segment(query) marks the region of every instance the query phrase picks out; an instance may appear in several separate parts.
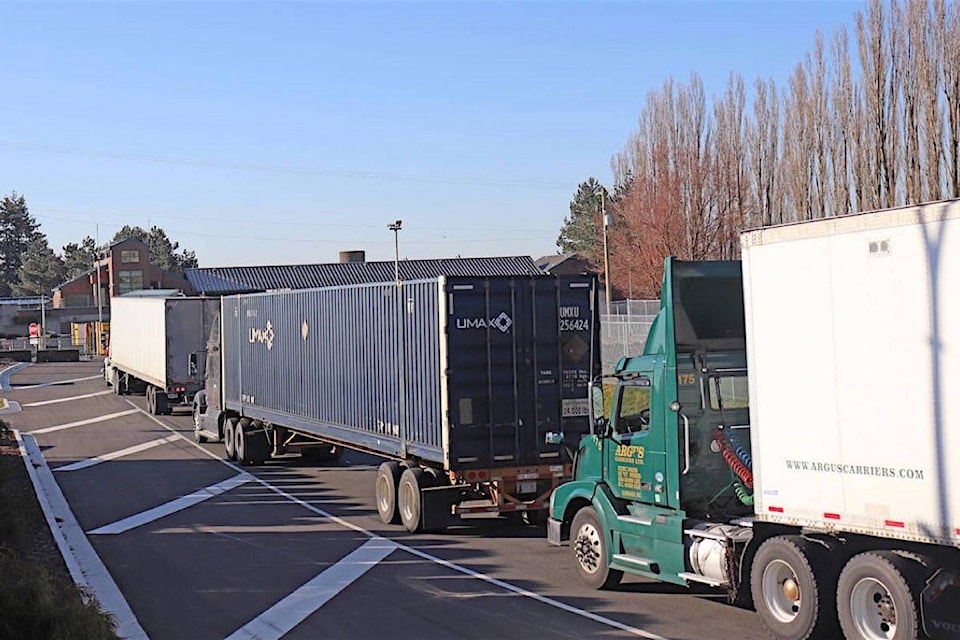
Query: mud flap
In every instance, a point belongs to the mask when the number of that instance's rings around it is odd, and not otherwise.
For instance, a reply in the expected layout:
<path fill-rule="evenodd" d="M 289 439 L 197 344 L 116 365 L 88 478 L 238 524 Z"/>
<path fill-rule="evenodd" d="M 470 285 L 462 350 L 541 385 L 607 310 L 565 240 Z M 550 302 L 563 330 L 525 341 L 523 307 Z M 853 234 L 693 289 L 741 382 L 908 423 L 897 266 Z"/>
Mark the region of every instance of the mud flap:
<path fill-rule="evenodd" d="M 957 614 L 960 609 L 960 572 L 953 570 L 941 569 L 930 580 L 921 595 L 921 616 L 924 630 L 931 640 L 960 640 L 960 619 Z"/>
<path fill-rule="evenodd" d="M 561 546 L 564 544 L 563 535 L 563 525 L 562 521 L 554 519 L 553 517 L 547 519 L 547 540 L 549 544 L 556 546 Z"/>
<path fill-rule="evenodd" d="M 421 489 L 421 523 L 424 531 L 436 531 L 460 522 L 458 518 L 452 514 L 452 506 L 459 503 L 463 487 L 457 486 L 449 486 L 447 487 L 431 487 Z"/>

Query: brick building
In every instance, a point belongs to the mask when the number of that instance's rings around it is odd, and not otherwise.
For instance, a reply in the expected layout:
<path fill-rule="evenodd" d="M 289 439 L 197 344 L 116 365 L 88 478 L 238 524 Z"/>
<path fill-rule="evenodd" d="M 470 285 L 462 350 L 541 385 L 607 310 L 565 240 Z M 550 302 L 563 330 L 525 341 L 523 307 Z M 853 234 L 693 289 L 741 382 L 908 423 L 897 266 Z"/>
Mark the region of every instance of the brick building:
<path fill-rule="evenodd" d="M 110 317 L 110 299 L 128 292 L 145 289 L 160 289 L 179 290 L 190 294 L 189 283 L 181 276 L 161 269 L 149 261 L 149 245 L 135 238 L 129 238 L 113 243 L 102 251 L 92 269 L 56 287 L 53 292 L 52 308 L 47 310 L 47 327 L 49 331 L 73 336 L 74 343 L 87 345 L 104 344 Z M 101 331 L 96 328 L 101 318 L 104 323 Z"/>
<path fill-rule="evenodd" d="M 94 267 L 77 277 L 56 287 L 53 293 L 53 308 L 98 307 L 98 269 L 102 308 L 109 308 L 109 301 L 111 297 L 142 289 L 177 289 L 186 291 L 189 285 L 183 277 L 163 270 L 149 261 L 149 245 L 134 238 L 128 238 L 112 244 L 102 252 Z"/>

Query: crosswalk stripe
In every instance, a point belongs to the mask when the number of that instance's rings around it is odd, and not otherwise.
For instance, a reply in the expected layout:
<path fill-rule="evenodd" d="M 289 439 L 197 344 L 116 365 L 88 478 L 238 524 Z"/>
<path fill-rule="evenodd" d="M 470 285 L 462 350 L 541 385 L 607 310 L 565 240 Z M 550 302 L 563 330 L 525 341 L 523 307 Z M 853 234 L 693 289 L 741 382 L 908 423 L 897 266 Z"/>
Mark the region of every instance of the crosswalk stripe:
<path fill-rule="evenodd" d="M 54 468 L 54 472 L 69 472 L 91 467 L 104 462 L 148 450 L 157 446 L 173 442 L 184 438 L 178 434 L 158 439 L 148 442 L 98 456 L 85 460 Z"/>
<path fill-rule="evenodd" d="M 199 503 L 226 492 L 252 480 L 252 476 L 244 471 L 237 475 L 224 481 L 140 513 L 98 528 L 88 532 L 88 534 L 104 535 L 119 534 L 141 526 L 186 509 Z"/>
<path fill-rule="evenodd" d="M 66 402 L 105 395 L 114 393 L 110 390 L 102 391 L 93 393 L 50 400 L 29 403 L 25 403 L 21 406 L 28 407 L 37 407 Z"/>
<path fill-rule="evenodd" d="M 90 424 L 101 422 L 133 414 L 140 411 L 137 409 L 132 409 L 83 420 L 30 431 L 29 433 L 34 435 L 39 434 L 43 434 Z"/>
<path fill-rule="evenodd" d="M 399 547 L 396 543 L 386 538 L 376 537 L 368 541 L 333 565 L 322 572 L 229 636 L 226 640 L 278 640 L 388 556 Z"/>

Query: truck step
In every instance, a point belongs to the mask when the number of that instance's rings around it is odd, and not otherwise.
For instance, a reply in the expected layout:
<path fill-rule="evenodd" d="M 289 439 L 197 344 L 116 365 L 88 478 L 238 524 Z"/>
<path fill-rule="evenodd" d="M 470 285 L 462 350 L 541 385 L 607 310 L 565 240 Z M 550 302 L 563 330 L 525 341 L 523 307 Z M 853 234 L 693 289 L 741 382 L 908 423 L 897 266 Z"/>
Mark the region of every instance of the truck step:
<path fill-rule="evenodd" d="M 627 523 L 635 525 L 644 526 L 651 526 L 653 520 L 630 515 L 618 515 L 617 520 L 622 523 Z"/>
<path fill-rule="evenodd" d="M 635 568 L 652 573 L 659 573 L 659 567 L 657 562 L 643 557 L 626 554 L 613 554 L 613 562 Z"/>
<path fill-rule="evenodd" d="M 727 582 L 718 580 L 700 574 L 685 572 L 677 574 L 680 578 L 690 581 L 706 584 L 713 587 L 726 586 Z"/>

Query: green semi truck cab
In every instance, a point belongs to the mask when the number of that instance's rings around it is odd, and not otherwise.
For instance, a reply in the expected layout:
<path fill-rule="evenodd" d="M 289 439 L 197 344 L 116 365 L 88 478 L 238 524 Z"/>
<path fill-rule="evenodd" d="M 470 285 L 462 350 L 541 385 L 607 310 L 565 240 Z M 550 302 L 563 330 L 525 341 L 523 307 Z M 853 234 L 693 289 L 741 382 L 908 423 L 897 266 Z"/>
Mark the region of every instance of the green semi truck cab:
<path fill-rule="evenodd" d="M 753 505 L 742 280 L 739 261 L 687 262 L 667 258 L 660 311 L 652 325 L 643 355 L 621 359 L 613 374 L 596 381 L 591 386 L 593 432 L 580 441 L 574 480 L 559 487 L 553 495 L 547 538 L 556 545 L 569 538 L 581 579 L 595 587 L 613 586 L 627 572 L 681 585 L 696 582 L 736 589 L 734 561 L 750 536 L 749 518 Z"/>
<path fill-rule="evenodd" d="M 960 640 L 960 402 L 960 342 L 960 287 L 945 274 L 960 274 L 960 199 L 745 231 L 740 237 L 741 261 L 688 262 L 666 259 L 660 307 L 641 355 L 621 359 L 612 373 L 592 381 L 587 406 L 592 430 L 578 444 L 572 480 L 553 492 L 547 530 L 550 543 L 569 543 L 569 560 L 584 583 L 599 589 L 616 585 L 625 573 L 679 585 L 704 584 L 726 591 L 732 600 L 751 604 L 773 637 L 783 640 Z"/>

